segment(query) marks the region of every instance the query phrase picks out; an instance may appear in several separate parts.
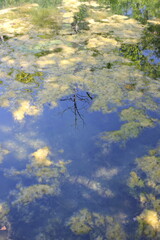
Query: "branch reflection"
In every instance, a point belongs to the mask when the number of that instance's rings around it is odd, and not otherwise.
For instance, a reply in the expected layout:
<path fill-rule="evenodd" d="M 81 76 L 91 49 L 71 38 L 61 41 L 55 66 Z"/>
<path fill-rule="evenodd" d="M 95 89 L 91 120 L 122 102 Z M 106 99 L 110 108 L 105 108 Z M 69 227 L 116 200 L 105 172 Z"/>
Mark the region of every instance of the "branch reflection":
<path fill-rule="evenodd" d="M 69 102 L 69 106 L 63 111 L 63 113 L 69 110 L 74 114 L 74 121 L 75 127 L 77 127 L 78 121 L 79 118 L 82 122 L 84 127 L 84 123 L 85 124 L 83 113 L 82 115 L 82 110 L 85 109 L 87 109 L 94 97 L 87 91 L 83 91 L 77 88 L 73 88 L 73 94 L 69 95 L 69 96 L 61 98 L 60 101 L 67 102 Z"/>

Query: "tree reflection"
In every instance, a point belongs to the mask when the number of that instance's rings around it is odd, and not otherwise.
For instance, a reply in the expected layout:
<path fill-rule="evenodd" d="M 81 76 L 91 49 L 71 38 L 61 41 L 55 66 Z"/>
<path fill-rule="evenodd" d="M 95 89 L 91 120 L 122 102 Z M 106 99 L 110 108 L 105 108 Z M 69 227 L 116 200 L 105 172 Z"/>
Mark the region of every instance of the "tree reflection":
<path fill-rule="evenodd" d="M 88 92 L 87 91 L 83 91 L 77 88 L 73 88 L 73 94 L 70 94 L 72 95 L 60 99 L 60 101 L 68 102 L 71 104 L 62 112 L 66 112 L 67 110 L 71 110 L 71 111 L 74 115 L 74 119 L 75 127 L 77 127 L 78 121 L 79 118 L 82 122 L 84 127 L 84 125 L 85 123 L 83 115 L 81 112 L 82 110 L 87 108 L 90 104 L 94 97 Z"/>

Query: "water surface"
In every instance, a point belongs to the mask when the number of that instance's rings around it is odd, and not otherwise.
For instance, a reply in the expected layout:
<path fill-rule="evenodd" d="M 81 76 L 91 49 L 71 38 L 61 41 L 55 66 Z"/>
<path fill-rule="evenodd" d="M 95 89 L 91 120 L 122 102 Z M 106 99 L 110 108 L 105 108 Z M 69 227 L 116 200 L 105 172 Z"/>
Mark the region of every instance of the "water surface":
<path fill-rule="evenodd" d="M 1 164 L 0 173 L 1 186 L 0 199 L 0 239 L 26 240 L 30 239 L 37 240 L 63 239 L 124 240 L 147 239 L 158 240 L 160 236 L 160 206 L 159 129 L 159 98 L 160 94 L 159 75 L 160 71 L 159 58 L 159 18 L 145 17 L 143 12 L 151 6 L 147 5 L 140 11 L 145 19 L 134 18 L 132 5 L 129 5 L 127 15 L 123 5 L 120 12 L 111 5 L 102 5 L 94 1 L 64 1 L 55 9 L 40 8 L 35 4 L 30 4 L 4 10 L 0 12 L 2 38 L 0 45 L 1 58 L 0 63 L 0 115 L 0 160 Z"/>

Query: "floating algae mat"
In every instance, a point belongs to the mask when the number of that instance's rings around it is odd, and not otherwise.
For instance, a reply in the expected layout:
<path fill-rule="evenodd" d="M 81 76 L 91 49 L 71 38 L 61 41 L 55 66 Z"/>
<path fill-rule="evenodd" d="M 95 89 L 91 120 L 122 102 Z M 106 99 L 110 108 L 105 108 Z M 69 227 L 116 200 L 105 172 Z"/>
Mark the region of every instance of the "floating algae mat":
<path fill-rule="evenodd" d="M 1 34 L 0 49 L 0 114 L 0 179 L 1 183 L 0 202 L 0 239 L 25 240 L 31 239 L 36 240 L 89 240 L 156 240 L 160 239 L 160 170 L 159 113 L 160 81 L 159 19 L 146 19 L 146 25 L 132 18 L 111 12 L 110 6 L 97 1 L 64 0 L 56 9 L 41 8 L 36 4 L 28 4 L 16 7 L 0 10 L 0 30 Z"/>

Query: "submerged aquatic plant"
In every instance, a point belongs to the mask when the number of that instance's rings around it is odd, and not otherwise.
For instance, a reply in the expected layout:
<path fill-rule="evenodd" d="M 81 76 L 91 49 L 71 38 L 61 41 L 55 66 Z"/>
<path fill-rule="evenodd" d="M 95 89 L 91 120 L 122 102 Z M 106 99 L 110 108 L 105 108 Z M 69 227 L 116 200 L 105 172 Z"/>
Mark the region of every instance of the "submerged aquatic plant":
<path fill-rule="evenodd" d="M 121 225 L 112 217 L 108 216 L 104 216 L 100 214 L 95 212 L 91 212 L 87 209 L 83 209 L 70 218 L 67 224 L 75 234 L 89 234 L 90 238 L 93 239 L 100 239 L 105 240 L 103 239 L 116 240 L 124 240 L 126 239 L 126 235 Z"/>
<path fill-rule="evenodd" d="M 144 183 L 142 179 L 138 176 L 136 172 L 132 171 L 130 174 L 130 178 L 128 183 L 129 187 L 133 188 L 138 187 L 144 187 Z"/>
<path fill-rule="evenodd" d="M 127 123 L 125 123 L 121 126 L 120 130 L 109 132 L 104 133 L 102 137 L 104 140 L 108 140 L 111 142 L 125 141 L 129 139 L 129 138 L 133 138 L 137 137 L 142 130 L 144 128 L 149 127 L 153 127 L 156 120 L 156 119 L 149 118 L 149 116 L 141 109 L 137 109 L 133 107 L 131 107 L 121 111 L 120 116 L 121 120 L 123 121 L 127 121 Z"/>
<path fill-rule="evenodd" d="M 36 77 L 40 77 L 44 75 L 43 74 L 42 72 L 28 73 L 24 71 L 19 71 L 16 75 L 15 80 L 16 78 L 16 82 L 17 81 L 28 84 L 29 83 L 37 83 L 35 79 Z"/>
<path fill-rule="evenodd" d="M 2 221 L 3 223 L 4 217 L 5 219 L 8 214 L 10 210 L 8 206 L 5 202 L 1 202 L 0 205 L 0 224 Z"/>
<path fill-rule="evenodd" d="M 75 234 L 87 234 L 91 231 L 93 222 L 92 221 L 92 217 L 90 212 L 86 209 L 83 209 L 79 211 L 79 213 L 72 217 L 70 219 L 67 224 Z"/>
<path fill-rule="evenodd" d="M 59 47 L 58 49 L 58 47 L 52 50 L 43 50 L 37 53 L 35 53 L 36 58 L 37 57 L 40 57 L 45 56 L 52 53 L 58 53 L 62 52 L 63 49 Z M 46 38 L 45 35 L 44 38 Z"/>
<path fill-rule="evenodd" d="M 158 215 L 154 210 L 151 210 L 145 209 L 141 215 L 137 217 L 138 224 L 139 224 L 137 233 L 137 237 L 141 239 L 142 236 L 145 236 L 147 240 L 148 239 L 158 240 L 160 237 L 160 223 Z"/>
<path fill-rule="evenodd" d="M 41 198 L 46 195 L 57 195 L 58 193 L 56 186 L 57 185 L 52 185 L 52 186 L 45 184 L 37 184 L 27 187 L 22 187 L 22 188 L 18 194 L 17 200 L 13 203 L 22 205 L 20 204 L 26 205 L 40 198 Z"/>
<path fill-rule="evenodd" d="M 155 149 L 150 150 L 148 155 L 140 158 L 136 159 L 137 167 L 137 171 L 141 174 L 141 178 L 139 178 L 136 172 L 131 172 L 131 176 L 129 180 L 129 186 L 134 189 L 133 193 L 136 198 L 140 201 L 142 209 L 142 213 L 138 216 L 136 218 L 137 222 L 138 220 L 137 238 L 140 239 L 145 236 L 145 239 L 149 239 L 158 240 L 160 237 L 160 220 L 159 222 L 160 214 L 160 201 L 159 197 L 160 191 L 160 164 L 159 166 L 160 160 L 160 148 L 158 147 Z"/>
<path fill-rule="evenodd" d="M 2 163 L 5 156 L 5 155 L 9 154 L 9 150 L 2 148 L 1 144 L 0 147 L 0 163 Z"/>

